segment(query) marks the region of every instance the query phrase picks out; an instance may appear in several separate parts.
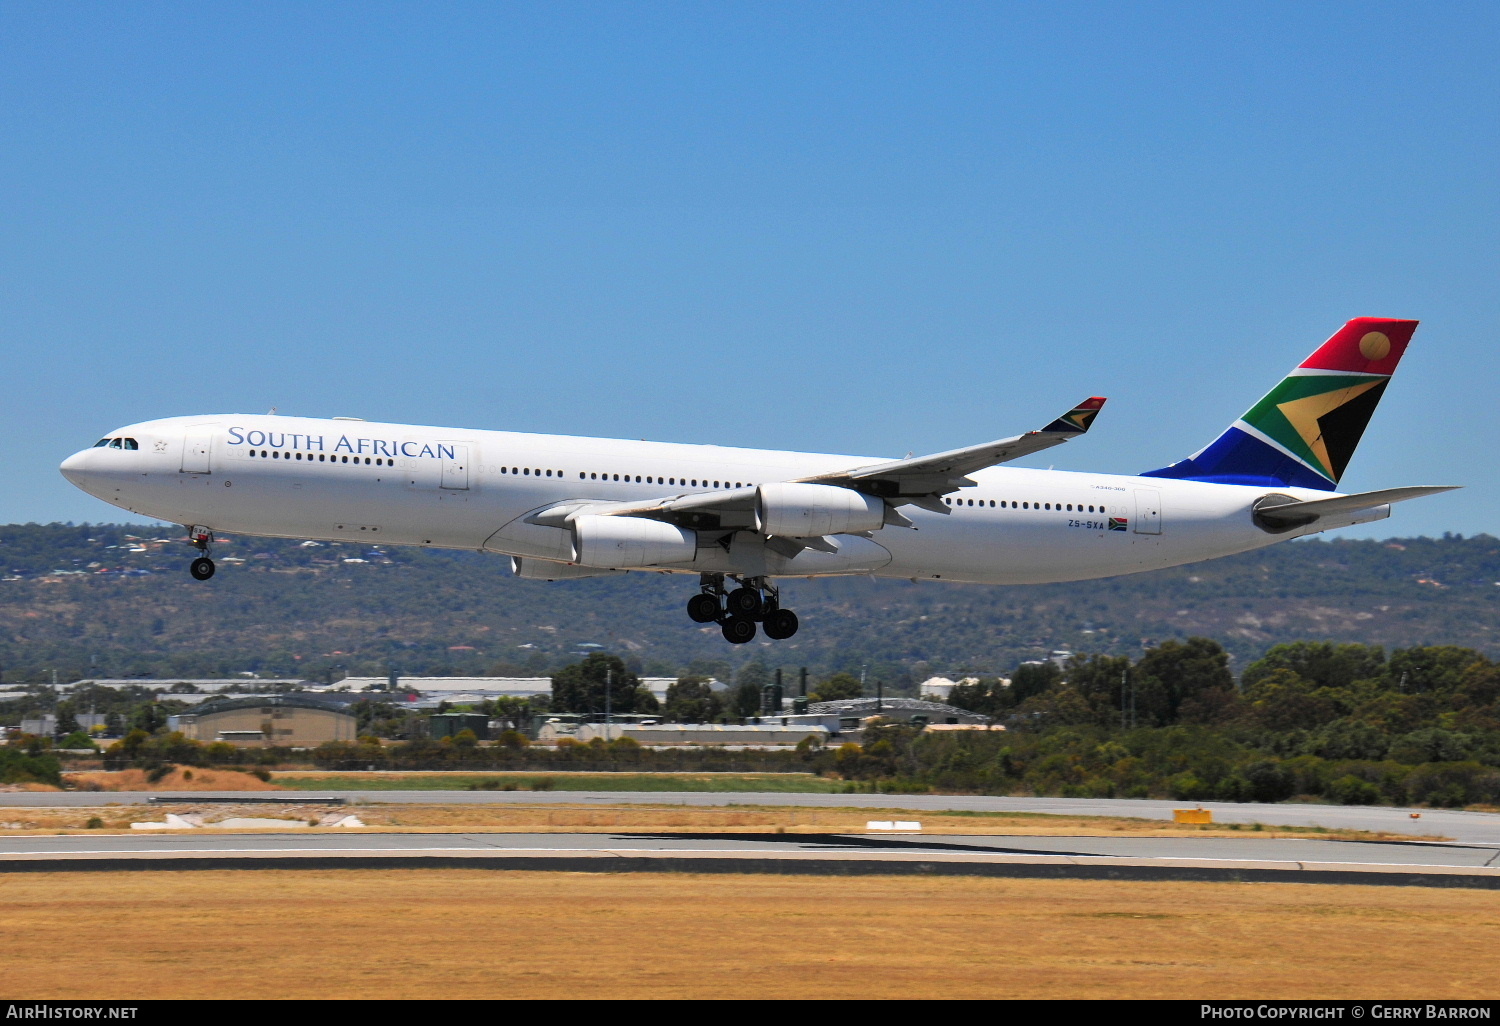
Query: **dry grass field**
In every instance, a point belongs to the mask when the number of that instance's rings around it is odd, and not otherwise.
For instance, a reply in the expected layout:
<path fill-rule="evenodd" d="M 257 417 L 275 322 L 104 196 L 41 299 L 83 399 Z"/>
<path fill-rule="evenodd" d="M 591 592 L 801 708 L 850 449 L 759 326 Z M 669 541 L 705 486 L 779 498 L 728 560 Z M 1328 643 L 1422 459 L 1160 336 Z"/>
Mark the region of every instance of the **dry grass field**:
<path fill-rule="evenodd" d="M 90 819 L 98 818 L 103 832 L 130 831 L 131 821 L 161 820 L 167 812 L 203 814 L 209 820 L 237 817 L 295 818 L 312 822 L 339 810 L 357 815 L 369 830 L 394 831 L 605 832 L 640 830 L 657 832 L 816 833 L 864 832 L 868 820 L 915 819 L 923 824 L 923 833 L 1032 835 L 1119 834 L 1147 836 L 1307 837 L 1349 840 L 1411 839 L 1412 835 L 1302 827 L 1263 827 L 1245 825 L 1183 826 L 1164 821 L 1121 817 L 1065 816 L 1027 813 L 919 812 L 897 808 L 818 808 L 781 806 L 569 805 L 356 804 L 347 806 L 291 807 L 269 803 L 248 805 L 178 804 L 168 807 L 105 805 L 102 794 L 100 808 L 0 808 L 0 831 L 7 833 L 68 833 L 84 831 Z"/>
<path fill-rule="evenodd" d="M 0 968 L 10 999 L 298 998 L 749 998 L 969 997 L 1376 998 L 1495 999 L 1500 981 L 1484 954 L 1500 942 L 1500 892 L 1301 884 L 1214 884 L 875 877 L 856 878 L 539 873 L 466 870 L 218 871 L 0 875 L 0 918 L 6 942 Z"/>
<path fill-rule="evenodd" d="M 81 790 L 108 791 L 276 791 L 282 789 L 273 784 L 264 782 L 247 772 L 233 769 L 196 768 L 176 766 L 153 782 L 145 770 L 135 769 L 107 772 L 103 771 L 68 774 L 66 780 L 72 787 Z"/>

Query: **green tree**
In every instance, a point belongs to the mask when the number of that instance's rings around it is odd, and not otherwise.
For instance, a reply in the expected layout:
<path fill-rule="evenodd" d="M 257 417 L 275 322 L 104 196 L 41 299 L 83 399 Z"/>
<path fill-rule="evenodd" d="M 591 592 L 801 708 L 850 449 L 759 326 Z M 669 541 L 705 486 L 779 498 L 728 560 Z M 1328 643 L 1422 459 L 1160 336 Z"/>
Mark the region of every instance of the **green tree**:
<path fill-rule="evenodd" d="M 1058 667 L 1050 662 L 1025 662 L 1018 666 L 1012 675 L 1011 689 L 1014 701 L 1018 704 L 1042 693 L 1061 682 L 1063 674 Z"/>
<path fill-rule="evenodd" d="M 1087 702 L 1092 712 L 1092 721 L 1107 727 L 1119 726 L 1122 721 L 1122 699 L 1128 692 L 1128 680 L 1130 665 L 1128 657 L 1113 657 L 1101 655 L 1072 656 L 1064 672 L 1067 684 Z"/>
<path fill-rule="evenodd" d="M 1157 724 L 1176 723 L 1184 702 L 1198 699 L 1212 692 L 1233 692 L 1234 682 L 1228 668 L 1228 656 L 1222 646 L 1208 638 L 1192 637 L 1182 642 L 1168 641 L 1146 653 L 1136 665 L 1135 672 L 1139 675 L 1160 682 L 1161 690 L 1152 697 Z"/>
<path fill-rule="evenodd" d="M 133 710 L 130 720 L 130 725 L 133 730 L 142 730 L 149 734 L 165 728 L 167 724 L 168 713 L 161 702 L 149 701 L 140 704 Z"/>
<path fill-rule="evenodd" d="M 1248 689 L 1265 676 L 1277 670 L 1289 670 L 1318 687 L 1347 688 L 1355 682 L 1380 677 L 1385 665 L 1384 651 L 1378 646 L 1359 644 L 1338 644 L 1330 642 L 1299 641 L 1272 646 L 1260 659 L 1247 666 L 1242 676 L 1242 686 Z"/>
<path fill-rule="evenodd" d="M 840 672 L 832 675 L 817 685 L 816 691 L 809 696 L 810 700 L 817 702 L 837 701 L 858 698 L 863 695 L 863 688 L 858 678 L 846 672 Z"/>
<path fill-rule="evenodd" d="M 1297 729 L 1313 729 L 1337 719 L 1342 713 L 1340 706 L 1328 693 L 1329 689 L 1322 689 L 1290 669 L 1280 668 L 1260 676 L 1253 685 L 1246 688 L 1244 697 L 1254 720 L 1259 726 L 1272 731 L 1289 731 Z"/>
<path fill-rule="evenodd" d="M 722 702 L 710 687 L 709 678 L 701 676 L 684 676 L 668 686 L 664 711 L 669 720 L 682 723 L 712 723 L 722 714 Z"/>
<path fill-rule="evenodd" d="M 1384 672 L 1390 687 L 1404 693 L 1419 693 L 1451 691 L 1459 687 L 1468 672 L 1479 669 L 1490 663 L 1486 658 L 1474 650 L 1455 646 L 1424 646 L 1393 652 Z"/>
<path fill-rule="evenodd" d="M 654 711 L 655 702 L 649 691 L 641 687 L 639 678 L 616 656 L 595 651 L 580 662 L 567 666 L 552 677 L 553 708 L 557 711 L 601 715 L 605 710 L 605 693 L 608 686 L 611 711 L 622 713 Z M 652 708 L 644 708 L 648 699 Z"/>
<path fill-rule="evenodd" d="M 76 718 L 76 707 L 74 702 L 67 700 L 59 701 L 56 707 L 57 725 L 56 729 L 58 734 L 67 735 L 77 732 L 80 728 Z"/>
<path fill-rule="evenodd" d="M 743 665 L 735 675 L 733 688 L 726 697 L 725 710 L 729 715 L 741 718 L 745 718 L 757 715 L 761 707 L 761 696 L 763 687 L 773 681 L 770 670 L 759 659 L 753 659 Z"/>
<path fill-rule="evenodd" d="M 958 682 L 950 691 L 946 702 L 950 705 L 986 716 L 999 717 L 1013 708 L 1015 704 L 1012 685 L 997 678 L 988 681 L 978 680 L 971 684 Z"/>

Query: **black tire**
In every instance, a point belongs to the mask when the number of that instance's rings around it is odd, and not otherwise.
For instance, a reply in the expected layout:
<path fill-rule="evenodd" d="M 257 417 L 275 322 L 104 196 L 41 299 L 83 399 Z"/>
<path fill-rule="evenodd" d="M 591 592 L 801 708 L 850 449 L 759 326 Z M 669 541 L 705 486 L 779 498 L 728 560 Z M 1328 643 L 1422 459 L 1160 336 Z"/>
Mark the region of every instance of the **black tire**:
<path fill-rule="evenodd" d="M 710 623 L 719 621 L 721 613 L 718 596 L 706 593 L 701 593 L 691 597 L 687 604 L 687 611 L 689 618 L 698 623 Z"/>
<path fill-rule="evenodd" d="M 777 609 L 768 614 L 763 624 L 763 630 L 766 636 L 773 640 L 785 640 L 796 634 L 799 625 L 797 617 L 794 612 L 788 609 Z"/>
<path fill-rule="evenodd" d="M 721 631 L 725 640 L 733 644 L 744 644 L 754 639 L 756 632 L 755 621 L 740 617 L 730 617 L 721 622 Z"/>
<path fill-rule="evenodd" d="M 730 592 L 727 598 L 727 610 L 731 616 L 754 620 L 762 611 L 762 599 L 758 590 L 746 587 L 742 587 Z"/>
<path fill-rule="evenodd" d="M 215 565 L 212 560 L 206 557 L 200 557 L 192 562 L 190 566 L 190 573 L 193 578 L 200 581 L 205 581 L 211 578 L 215 572 Z"/>

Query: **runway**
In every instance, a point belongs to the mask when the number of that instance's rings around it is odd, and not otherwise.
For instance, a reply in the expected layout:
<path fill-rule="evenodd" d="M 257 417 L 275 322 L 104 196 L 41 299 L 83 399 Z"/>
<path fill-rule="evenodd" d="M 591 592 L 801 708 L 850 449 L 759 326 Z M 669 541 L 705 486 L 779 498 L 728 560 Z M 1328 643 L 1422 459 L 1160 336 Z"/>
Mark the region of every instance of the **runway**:
<path fill-rule="evenodd" d="M 735 805 L 822 808 L 831 807 L 897 809 L 916 812 L 957 811 L 1019 812 L 1079 816 L 1119 816 L 1170 821 L 1173 809 L 1198 804 L 1146 799 L 1076 799 L 981 796 L 710 792 L 374 790 L 324 790 L 285 792 L 0 792 L 0 807 L 94 807 L 107 804 L 144 804 L 154 797 L 188 799 L 207 803 L 219 798 L 276 800 L 278 796 L 295 798 L 330 797 L 352 804 L 624 804 L 715 806 Z M 1448 810 L 1297 804 L 1208 803 L 1200 804 L 1214 813 L 1214 822 L 1317 827 L 1439 836 L 1467 843 L 1500 845 L 1500 814 Z"/>
<path fill-rule="evenodd" d="M 1006 876 L 1149 880 L 1264 881 L 1500 888 L 1500 845 L 1418 842 L 1349 842 L 1328 840 L 1191 837 L 666 833 L 286 833 L 0 837 L 0 872 L 119 870 L 253 869 L 465 868 L 605 872 L 685 872 L 861 875 L 865 874 Z"/>

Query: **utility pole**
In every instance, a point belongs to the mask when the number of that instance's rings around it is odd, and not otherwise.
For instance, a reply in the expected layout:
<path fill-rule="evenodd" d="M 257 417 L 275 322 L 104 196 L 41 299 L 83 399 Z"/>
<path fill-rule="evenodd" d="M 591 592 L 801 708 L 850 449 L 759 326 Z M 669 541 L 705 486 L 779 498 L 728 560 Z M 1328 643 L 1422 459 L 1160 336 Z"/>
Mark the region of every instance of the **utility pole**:
<path fill-rule="evenodd" d="M 883 680 L 877 678 L 877 701 L 876 712 L 878 713 L 883 711 Z"/>
<path fill-rule="evenodd" d="M 807 680 L 808 674 L 806 666 L 800 668 L 800 682 L 799 697 L 806 698 L 808 693 L 807 690 Z"/>
<path fill-rule="evenodd" d="M 605 735 L 607 741 L 612 740 L 611 725 L 611 700 L 612 678 L 612 667 L 606 667 L 605 707 L 605 724 L 606 728 Z"/>

